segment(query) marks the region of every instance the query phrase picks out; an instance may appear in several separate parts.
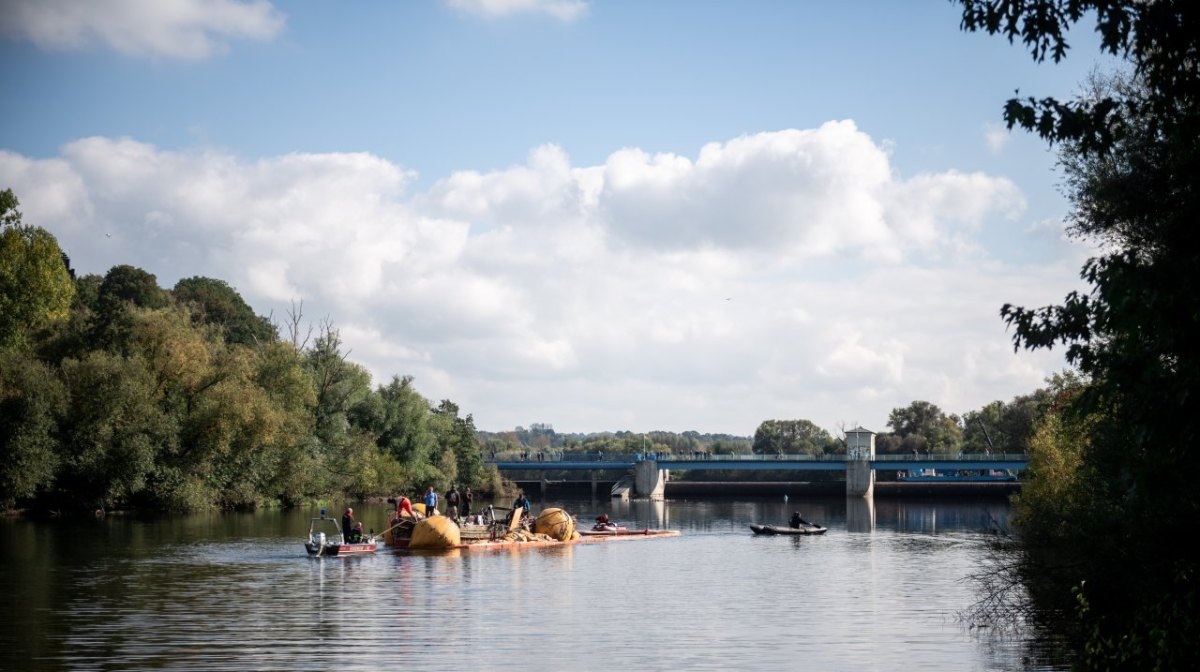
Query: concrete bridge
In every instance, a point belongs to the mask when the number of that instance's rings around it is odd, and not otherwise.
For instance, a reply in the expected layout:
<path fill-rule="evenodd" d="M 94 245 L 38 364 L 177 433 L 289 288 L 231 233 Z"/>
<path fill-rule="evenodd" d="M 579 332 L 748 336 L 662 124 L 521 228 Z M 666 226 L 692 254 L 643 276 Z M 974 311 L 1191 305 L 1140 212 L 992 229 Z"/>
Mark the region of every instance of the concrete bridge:
<path fill-rule="evenodd" d="M 1027 455 L 994 453 L 962 454 L 874 455 L 873 445 L 864 446 L 844 454 L 820 455 L 672 455 L 649 453 L 625 454 L 570 454 L 554 452 L 535 452 L 520 454 L 493 455 L 484 462 L 495 465 L 502 473 L 527 472 L 584 471 L 590 472 L 592 483 L 597 481 L 597 472 L 611 471 L 632 472 L 632 495 L 661 500 L 670 470 L 827 471 L 842 471 L 847 473 L 846 490 L 848 496 L 868 497 L 872 495 L 876 470 L 936 470 L 1023 471 L 1028 465 Z"/>

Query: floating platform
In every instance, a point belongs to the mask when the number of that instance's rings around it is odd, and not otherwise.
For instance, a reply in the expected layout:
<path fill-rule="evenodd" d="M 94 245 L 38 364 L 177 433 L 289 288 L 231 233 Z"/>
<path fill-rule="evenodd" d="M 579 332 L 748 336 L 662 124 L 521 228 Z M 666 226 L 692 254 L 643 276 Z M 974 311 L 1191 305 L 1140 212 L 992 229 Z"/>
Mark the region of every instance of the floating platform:
<path fill-rule="evenodd" d="M 512 541 L 501 540 L 489 541 L 473 541 L 443 548 L 431 549 L 395 549 L 399 551 L 415 552 L 478 551 L 512 550 L 516 549 L 565 547 L 571 545 L 637 539 L 657 539 L 681 536 L 682 532 L 675 530 L 631 530 L 618 533 L 611 532 L 587 534 L 581 530 L 579 538 L 565 541 L 548 540 Z"/>

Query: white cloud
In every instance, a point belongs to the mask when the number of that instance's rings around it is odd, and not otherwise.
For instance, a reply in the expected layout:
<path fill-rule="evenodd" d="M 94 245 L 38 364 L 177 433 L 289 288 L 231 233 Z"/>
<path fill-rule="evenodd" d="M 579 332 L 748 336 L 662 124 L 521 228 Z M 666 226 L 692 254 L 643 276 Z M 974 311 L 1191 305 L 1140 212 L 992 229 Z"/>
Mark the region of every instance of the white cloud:
<path fill-rule="evenodd" d="M 97 44 L 127 55 L 190 59 L 202 59 L 227 50 L 226 39 L 270 40 L 284 27 L 284 17 L 267 0 L 154 0 L 150 2 L 134 0 L 7 0 L 0 7 L 0 30 L 15 37 L 29 40 L 41 48 L 59 50 L 78 50 Z"/>
<path fill-rule="evenodd" d="M 707 145 L 694 157 L 620 149 L 599 165 L 575 167 L 561 147 L 535 147 L 524 164 L 489 173 L 466 171 L 445 177 L 423 192 L 411 194 L 412 172 L 365 153 L 292 154 L 251 161 L 217 150 L 174 152 L 126 138 L 85 138 L 64 146 L 57 157 L 40 160 L 0 151 L 0 182 L 17 192 L 27 221 L 54 231 L 79 271 L 101 273 L 120 262 L 142 266 L 167 286 L 194 274 L 226 279 L 260 312 L 283 315 L 293 299 L 303 299 L 307 320 L 333 319 L 352 355 L 383 383 L 394 374 L 412 374 L 427 397 L 453 399 L 488 430 L 544 421 L 574 432 L 617 428 L 752 432 L 763 418 L 808 418 L 832 431 L 840 419 L 882 429 L 889 409 L 923 398 L 956 413 L 1033 390 L 1062 360 L 1057 354 L 1013 354 L 997 312 L 1004 301 L 1037 306 L 1060 299 L 1075 283 L 1077 265 L 1053 256 L 1044 266 L 1008 267 L 983 251 L 978 235 L 989 223 L 1019 216 L 1022 196 L 1006 178 L 954 172 L 900 177 L 883 148 L 846 120 L 811 129 L 764 133 Z M 996 230 L 1026 240 L 1022 225 Z"/>
<path fill-rule="evenodd" d="M 1012 135 L 1005 125 L 994 122 L 986 122 L 983 127 L 984 138 L 985 142 L 991 151 L 995 153 L 1000 153 L 1011 139 Z"/>
<path fill-rule="evenodd" d="M 489 18 L 498 18 L 523 13 L 539 13 L 548 15 L 563 21 L 572 21 L 586 15 L 588 11 L 588 2 L 584 0 L 442 0 L 446 5 L 463 12 Z"/>

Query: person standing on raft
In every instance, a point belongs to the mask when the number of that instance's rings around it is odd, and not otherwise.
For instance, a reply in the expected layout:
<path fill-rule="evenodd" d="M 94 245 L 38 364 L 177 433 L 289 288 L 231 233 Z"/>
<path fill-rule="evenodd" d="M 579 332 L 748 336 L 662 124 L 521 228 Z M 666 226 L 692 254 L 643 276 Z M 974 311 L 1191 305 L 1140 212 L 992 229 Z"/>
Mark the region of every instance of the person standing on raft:
<path fill-rule="evenodd" d="M 521 491 L 518 495 L 513 504 L 513 509 L 523 509 L 523 515 L 527 517 L 530 511 L 531 506 L 529 501 L 525 494 Z"/>
<path fill-rule="evenodd" d="M 447 506 L 447 515 L 452 519 L 457 520 L 459 514 L 458 507 L 460 496 L 456 486 L 452 485 L 451 489 L 448 492 L 445 499 Z"/>
<path fill-rule="evenodd" d="M 435 491 L 433 486 L 429 486 L 425 495 L 424 500 L 426 517 L 431 517 L 437 514 L 437 509 L 438 495 Z"/>

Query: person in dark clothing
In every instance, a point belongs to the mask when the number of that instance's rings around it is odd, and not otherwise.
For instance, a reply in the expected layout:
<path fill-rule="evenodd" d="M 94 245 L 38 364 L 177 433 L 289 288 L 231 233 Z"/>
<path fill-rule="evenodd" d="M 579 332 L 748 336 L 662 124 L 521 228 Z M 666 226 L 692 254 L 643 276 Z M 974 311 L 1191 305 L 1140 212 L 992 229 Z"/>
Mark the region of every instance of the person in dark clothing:
<path fill-rule="evenodd" d="M 793 513 L 789 523 L 790 527 L 798 529 L 803 526 L 813 526 L 815 525 L 803 519 L 800 513 L 797 511 Z"/>
<path fill-rule="evenodd" d="M 447 507 L 447 515 L 453 519 L 457 519 L 459 512 L 458 507 L 460 500 L 460 494 L 458 491 L 456 486 L 452 486 L 450 490 L 447 493 L 445 499 Z"/>
<path fill-rule="evenodd" d="M 529 500 L 523 492 L 520 492 L 518 496 L 514 501 L 513 506 L 514 509 L 523 509 L 523 515 L 528 516 L 531 506 Z"/>
<path fill-rule="evenodd" d="M 463 516 L 469 518 L 472 510 L 473 494 L 471 491 L 470 487 L 466 487 L 461 495 L 462 511 Z"/>
<path fill-rule="evenodd" d="M 349 540 L 352 534 L 355 523 L 356 522 L 353 515 L 353 508 L 347 507 L 342 517 L 341 525 L 343 537 L 345 540 Z"/>

